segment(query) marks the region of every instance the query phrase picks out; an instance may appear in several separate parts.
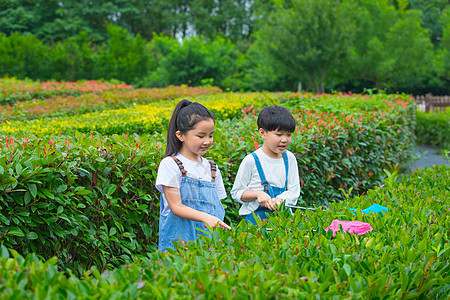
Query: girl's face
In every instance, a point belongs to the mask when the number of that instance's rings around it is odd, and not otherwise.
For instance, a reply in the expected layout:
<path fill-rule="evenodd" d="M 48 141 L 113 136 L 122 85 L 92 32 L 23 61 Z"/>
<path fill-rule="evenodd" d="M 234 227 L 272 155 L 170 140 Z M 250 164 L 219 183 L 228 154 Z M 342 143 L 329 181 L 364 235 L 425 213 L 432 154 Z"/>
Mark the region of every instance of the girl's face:
<path fill-rule="evenodd" d="M 203 120 L 197 123 L 193 129 L 183 134 L 177 130 L 176 134 L 178 139 L 183 143 L 182 147 L 179 152 L 185 157 L 194 161 L 201 161 L 199 155 L 204 155 L 207 151 L 213 144 L 214 122 L 211 118 L 206 120 Z"/>

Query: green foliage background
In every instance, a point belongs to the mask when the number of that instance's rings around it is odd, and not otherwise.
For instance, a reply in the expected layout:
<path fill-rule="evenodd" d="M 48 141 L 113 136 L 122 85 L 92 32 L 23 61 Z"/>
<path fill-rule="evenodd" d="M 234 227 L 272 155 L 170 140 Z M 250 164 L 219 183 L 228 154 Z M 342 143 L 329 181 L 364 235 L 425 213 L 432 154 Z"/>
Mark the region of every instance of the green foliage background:
<path fill-rule="evenodd" d="M 411 0 L 407 1 L 377 0 L 338 1 L 334 0 L 286 0 L 282 1 L 260 0 L 251 1 L 243 0 L 145 1 L 141 0 L 123 1 L 18 1 L 6 0 L 0 2 L 0 76 L 6 76 L 39 80 L 117 79 L 139 87 L 161 87 L 173 84 L 203 85 L 212 84 L 224 89 L 261 91 L 304 90 L 319 92 L 338 90 L 360 92 L 367 88 L 375 88 L 393 92 L 449 94 L 450 31 L 449 2 L 444 0 Z"/>

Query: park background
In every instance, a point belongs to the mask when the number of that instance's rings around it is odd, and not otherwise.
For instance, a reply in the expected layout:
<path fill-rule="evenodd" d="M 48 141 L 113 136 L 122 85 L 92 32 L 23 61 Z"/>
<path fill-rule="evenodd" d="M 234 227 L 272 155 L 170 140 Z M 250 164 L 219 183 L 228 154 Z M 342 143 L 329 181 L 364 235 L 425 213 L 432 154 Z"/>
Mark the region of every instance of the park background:
<path fill-rule="evenodd" d="M 426 94 L 447 95 L 449 84 L 449 3 L 444 1 L 0 1 L 0 133 L 0 298 L 9 299 L 237 298 L 356 299 L 447 299 L 450 288 L 450 219 L 449 208 L 450 168 L 446 165 L 410 171 L 404 168 L 415 158 L 416 145 L 437 146 L 443 159 L 449 160 L 450 136 L 450 109 L 438 109 L 425 105 L 425 112 L 418 109 L 413 96 Z M 222 202 L 232 230 L 217 229 L 207 238 L 180 244 L 168 253 L 157 252 L 159 195 L 154 186 L 157 167 L 164 153 L 166 129 L 174 106 L 182 98 L 202 103 L 217 115 L 214 145 L 206 155 L 219 165 L 228 194 L 241 159 L 262 144 L 254 124 L 260 108 L 274 103 L 290 109 L 298 125 L 289 148 L 298 160 L 302 192 L 298 203 L 316 210 L 280 211 L 266 223 L 251 227 L 238 216 L 239 205 L 229 197 Z M 334 220 L 367 222 L 373 230 L 361 235 L 326 230 Z M 389 210 L 376 214 L 365 210 L 376 202 Z"/>
<path fill-rule="evenodd" d="M 321 0 L 314 1 L 228 0 L 214 0 L 96 1 L 19 1 L 5 0 L 0 2 L 0 75 L 37 80 L 62 80 L 115 79 L 139 87 L 159 87 L 184 84 L 192 86 L 211 85 L 234 91 L 300 91 L 324 92 L 341 91 L 363 92 L 367 88 L 383 89 L 389 92 L 403 92 L 415 95 L 430 93 L 437 95 L 449 95 L 450 79 L 450 22 L 449 3 L 445 0 L 376 0 L 339 1 Z"/>

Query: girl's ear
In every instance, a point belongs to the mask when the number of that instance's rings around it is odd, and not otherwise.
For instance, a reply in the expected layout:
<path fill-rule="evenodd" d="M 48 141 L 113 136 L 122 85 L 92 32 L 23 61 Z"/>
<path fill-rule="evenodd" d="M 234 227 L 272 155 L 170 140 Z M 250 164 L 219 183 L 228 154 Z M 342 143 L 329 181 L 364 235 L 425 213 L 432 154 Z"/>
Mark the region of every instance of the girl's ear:
<path fill-rule="evenodd" d="M 175 133 L 177 138 L 182 142 L 184 142 L 184 136 L 180 131 L 176 131 L 176 133 Z"/>

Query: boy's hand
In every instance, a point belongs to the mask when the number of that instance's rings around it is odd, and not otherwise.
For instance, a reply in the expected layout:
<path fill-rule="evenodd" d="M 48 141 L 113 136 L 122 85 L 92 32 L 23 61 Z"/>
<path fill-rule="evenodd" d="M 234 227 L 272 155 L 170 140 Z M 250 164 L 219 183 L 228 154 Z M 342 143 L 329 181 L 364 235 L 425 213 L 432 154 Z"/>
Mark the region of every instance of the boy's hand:
<path fill-rule="evenodd" d="M 279 198 L 272 198 L 271 200 L 274 205 L 281 205 L 284 201 L 283 199 Z"/>
<path fill-rule="evenodd" d="M 266 193 L 262 191 L 258 194 L 258 196 L 257 200 L 260 206 L 265 207 L 272 211 L 273 211 L 276 209 L 273 202 L 272 201 L 271 196 Z"/>

